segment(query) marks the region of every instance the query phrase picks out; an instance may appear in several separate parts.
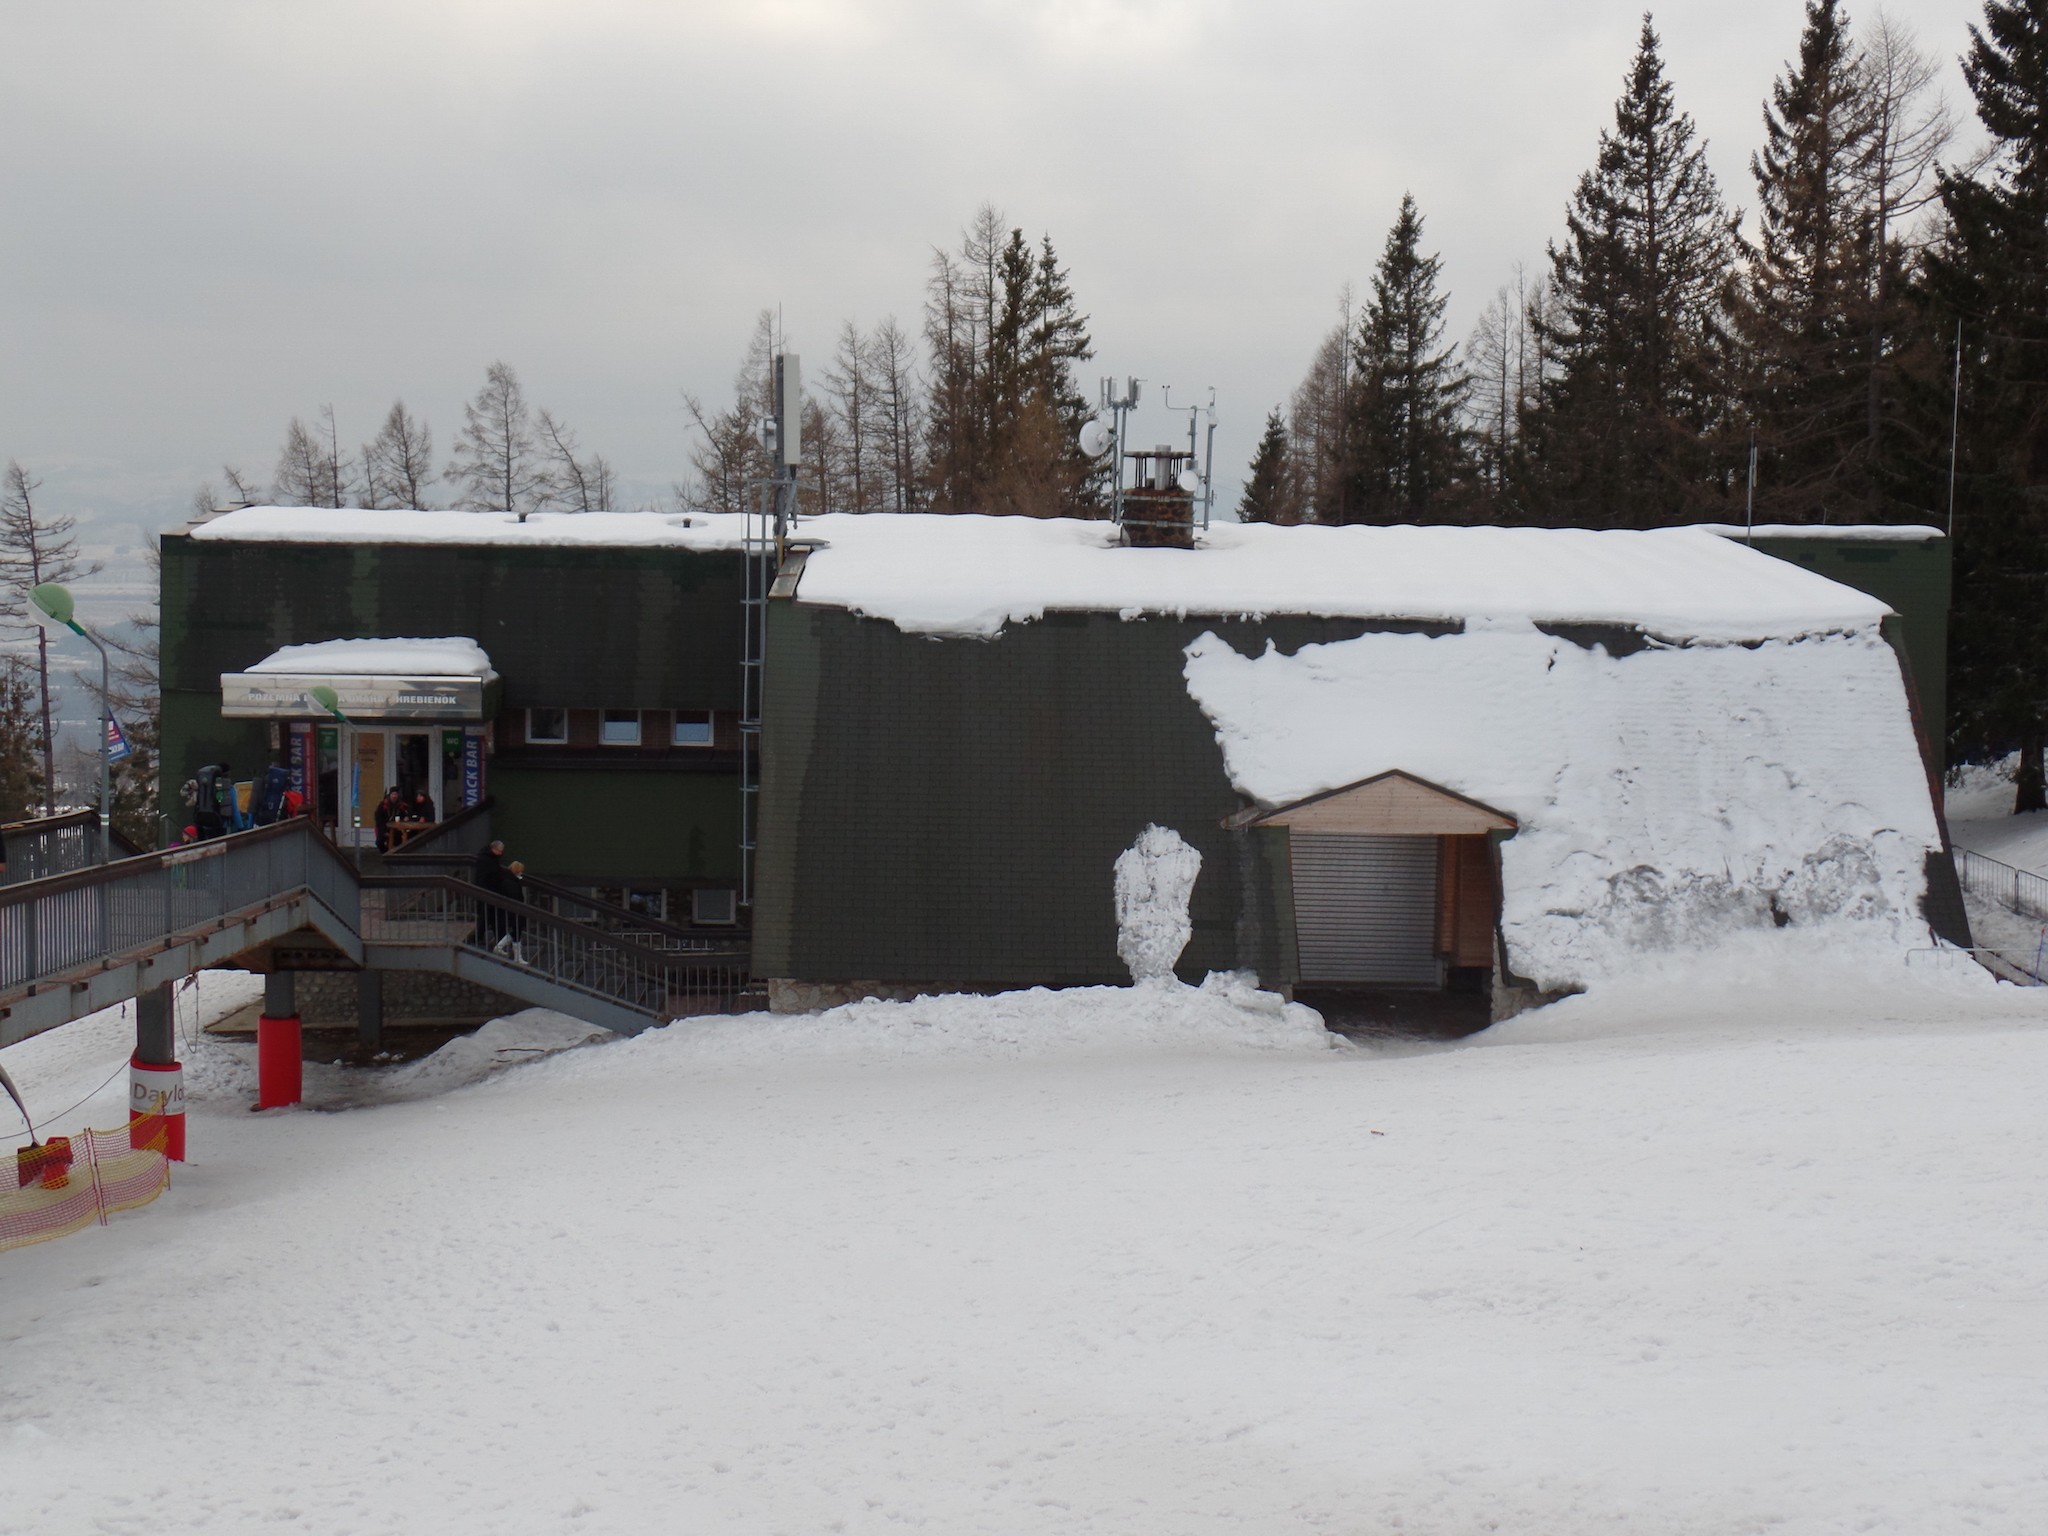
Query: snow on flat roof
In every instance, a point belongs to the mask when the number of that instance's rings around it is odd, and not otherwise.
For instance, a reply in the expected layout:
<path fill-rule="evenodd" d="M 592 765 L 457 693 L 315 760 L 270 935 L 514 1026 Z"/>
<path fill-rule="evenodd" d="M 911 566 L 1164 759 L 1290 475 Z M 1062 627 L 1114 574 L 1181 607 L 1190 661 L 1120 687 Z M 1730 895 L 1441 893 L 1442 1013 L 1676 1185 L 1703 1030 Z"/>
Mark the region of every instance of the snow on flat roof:
<path fill-rule="evenodd" d="M 283 647 L 247 670 L 254 673 L 418 676 L 495 678 L 489 657 L 474 639 L 463 637 L 432 638 L 344 639 Z"/>
<path fill-rule="evenodd" d="M 907 632 L 986 636 L 1054 610 L 1216 616 L 1293 615 L 1620 623 L 1671 637 L 1757 639 L 1867 627 L 1889 611 L 1878 599 L 1693 527 L 1638 532 L 1476 527 L 1211 525 L 1195 551 L 1119 548 L 1116 528 L 1103 521 L 929 514 L 838 515 L 806 519 L 795 534 L 825 544 L 809 557 L 796 595 L 801 602 L 841 607 L 893 622 Z"/>
<path fill-rule="evenodd" d="M 583 513 L 533 513 L 522 523 L 514 514 L 498 512 L 252 507 L 224 513 L 190 529 L 191 538 L 202 541 L 464 545 L 511 544 L 542 546 L 654 546 L 712 550 L 738 549 L 744 536 L 744 518 L 741 514 Z"/>
<path fill-rule="evenodd" d="M 1699 529 L 1727 538 L 1740 539 L 1749 535 L 1765 538 L 1824 538 L 1832 541 L 1855 542 L 1920 542 L 1946 537 L 1941 529 L 1926 525 L 1892 525 L 1764 524 L 1749 528 L 1732 524 L 1698 524 Z"/>

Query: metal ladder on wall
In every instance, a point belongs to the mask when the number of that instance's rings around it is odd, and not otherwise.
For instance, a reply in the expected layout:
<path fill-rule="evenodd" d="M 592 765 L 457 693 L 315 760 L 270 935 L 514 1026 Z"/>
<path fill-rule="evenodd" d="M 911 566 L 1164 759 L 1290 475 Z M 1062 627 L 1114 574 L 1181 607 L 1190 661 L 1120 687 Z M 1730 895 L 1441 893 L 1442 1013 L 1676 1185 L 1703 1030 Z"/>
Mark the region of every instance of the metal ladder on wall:
<path fill-rule="evenodd" d="M 777 567 L 776 509 L 779 505 L 779 481 L 757 481 L 745 515 L 742 673 L 739 727 L 740 747 L 740 868 L 738 902 L 742 908 L 752 908 L 755 851 L 757 847 L 768 596 Z"/>
<path fill-rule="evenodd" d="M 769 597 L 778 574 L 786 536 L 796 519 L 802 400 L 799 359 L 779 350 L 771 360 L 770 386 L 773 414 L 763 425 L 763 442 L 774 470 L 769 477 L 751 483 L 743 545 L 745 574 L 740 730 L 740 906 L 751 908 L 754 899 Z"/>

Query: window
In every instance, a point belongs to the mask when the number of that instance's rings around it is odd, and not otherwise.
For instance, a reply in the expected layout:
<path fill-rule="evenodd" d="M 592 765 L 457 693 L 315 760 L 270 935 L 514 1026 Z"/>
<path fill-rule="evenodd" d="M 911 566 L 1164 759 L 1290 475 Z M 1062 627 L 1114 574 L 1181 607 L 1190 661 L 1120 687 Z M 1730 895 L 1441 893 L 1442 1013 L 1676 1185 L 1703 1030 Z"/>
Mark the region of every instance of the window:
<path fill-rule="evenodd" d="M 662 889 L 629 889 L 624 891 L 624 905 L 636 915 L 657 920 L 665 920 L 667 912 L 666 891 Z"/>
<path fill-rule="evenodd" d="M 601 744 L 638 746 L 641 741 L 641 721 L 639 712 L 634 710 L 606 710 L 602 712 L 600 732 Z"/>
<path fill-rule="evenodd" d="M 697 889 L 692 892 L 692 922 L 704 925 L 730 925 L 736 922 L 736 893 L 729 889 Z"/>
<path fill-rule="evenodd" d="M 562 744 L 568 741 L 568 725 L 567 710 L 562 708 L 529 708 L 526 712 L 526 739 L 531 744 Z"/>
<path fill-rule="evenodd" d="M 714 729 L 712 713 L 706 712 L 679 712 L 675 715 L 672 728 L 672 746 L 711 746 L 714 742 Z"/>

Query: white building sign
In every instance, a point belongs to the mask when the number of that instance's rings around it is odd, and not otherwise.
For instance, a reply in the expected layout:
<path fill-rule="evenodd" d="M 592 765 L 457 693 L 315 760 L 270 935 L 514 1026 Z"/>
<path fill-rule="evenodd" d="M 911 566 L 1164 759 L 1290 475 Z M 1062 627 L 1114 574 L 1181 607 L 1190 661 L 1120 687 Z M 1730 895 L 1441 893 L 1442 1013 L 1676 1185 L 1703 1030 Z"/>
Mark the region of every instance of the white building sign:
<path fill-rule="evenodd" d="M 329 711 L 312 699 L 311 689 L 324 684 L 336 692 L 340 713 L 352 720 L 450 720 L 477 721 L 484 718 L 484 679 L 475 677 L 324 675 L 248 672 L 222 675 L 222 716 L 229 718 L 297 719 L 328 718 Z"/>

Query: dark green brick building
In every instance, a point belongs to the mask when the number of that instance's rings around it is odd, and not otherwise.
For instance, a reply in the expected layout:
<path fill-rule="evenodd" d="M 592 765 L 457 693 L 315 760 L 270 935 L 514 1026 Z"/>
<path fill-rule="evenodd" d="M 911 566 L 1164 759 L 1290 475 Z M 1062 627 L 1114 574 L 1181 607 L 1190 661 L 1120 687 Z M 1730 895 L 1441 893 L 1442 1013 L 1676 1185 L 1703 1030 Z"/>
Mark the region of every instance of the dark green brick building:
<path fill-rule="evenodd" d="M 273 710 L 271 718 L 223 718 L 223 677 L 245 673 L 283 648 L 333 640 L 468 637 L 486 652 L 496 679 L 463 718 L 362 718 L 351 742 L 363 789 L 362 819 L 383 787 L 426 788 L 444 820 L 487 795 L 494 831 L 532 871 L 564 883 L 616 892 L 679 919 L 729 917 L 738 880 L 738 736 L 742 571 L 736 529 L 718 519 L 609 514 L 536 516 L 524 523 L 500 514 L 255 509 L 228 513 L 162 537 L 163 804 L 175 813 L 181 786 L 201 764 L 225 760 L 246 781 L 274 762 L 291 768 L 327 825 L 344 828 L 337 728 L 315 708 Z"/>
<path fill-rule="evenodd" d="M 1840 781 L 1830 835 L 1884 849 L 1883 900 L 1920 945 L 1932 920 L 1953 936 L 1961 922 L 1925 861 L 1945 858 L 1912 698 L 1940 688 L 1946 552 L 1912 540 L 1775 541 L 1815 574 L 1888 572 L 1889 582 L 1817 583 L 1691 530 L 1610 536 L 1571 530 L 1212 530 L 1205 551 L 1116 550 L 1111 529 L 999 528 L 1000 519 L 825 519 L 804 525 L 821 547 L 786 564 L 770 607 L 755 966 L 781 1007 L 809 1007 L 850 996 L 1124 982 L 1109 871 L 1148 824 L 1172 828 L 1202 855 L 1180 975 L 1250 968 L 1269 986 L 1491 987 L 1499 1012 L 1583 979 L 1600 958 L 1572 925 L 1624 932 L 1643 911 L 1753 926 L 1826 921 L 1843 893 L 1813 895 L 1814 871 L 1862 867 L 1836 844 L 1759 849 L 1749 823 L 1798 819 L 1753 797 Z M 1430 641 L 1447 669 L 1441 698 L 1431 698 L 1426 665 L 1398 737 L 1438 710 L 1473 747 L 1385 746 L 1360 723 L 1353 783 L 1328 754 L 1297 776 L 1235 721 L 1197 699 L 1197 664 L 1228 668 L 1206 636 L 1279 681 L 1309 677 L 1356 641 L 1392 658 Z M 1593 787 L 1563 812 L 1518 782 L 1512 758 L 1528 694 L 1586 667 L 1603 680 L 1553 707 L 1566 714 L 1622 689 L 1641 713 L 1545 750 Z M 1473 664 L 1506 628 L 1540 664 L 1525 683 L 1489 684 Z M 1639 823 L 1656 773 L 1677 787 L 1670 827 Z M 1330 690 L 1325 716 L 1376 696 L 1370 670 Z M 1759 786 L 1748 781 L 1759 729 L 1788 756 Z M 1692 792 L 1728 800 L 1703 826 L 1727 848 L 1700 848 Z M 1840 652 L 1843 686 L 1805 668 L 1825 646 Z M 1572 867 L 1603 860 L 1603 884 L 1573 886 Z M 1857 802 L 1887 797 L 1890 807 L 1865 826 Z M 1887 843 L 1893 823 L 1913 826 L 1909 848 Z M 1816 718 L 1845 704 L 1840 738 Z M 1883 783 L 1851 782 L 1881 758 Z"/>

